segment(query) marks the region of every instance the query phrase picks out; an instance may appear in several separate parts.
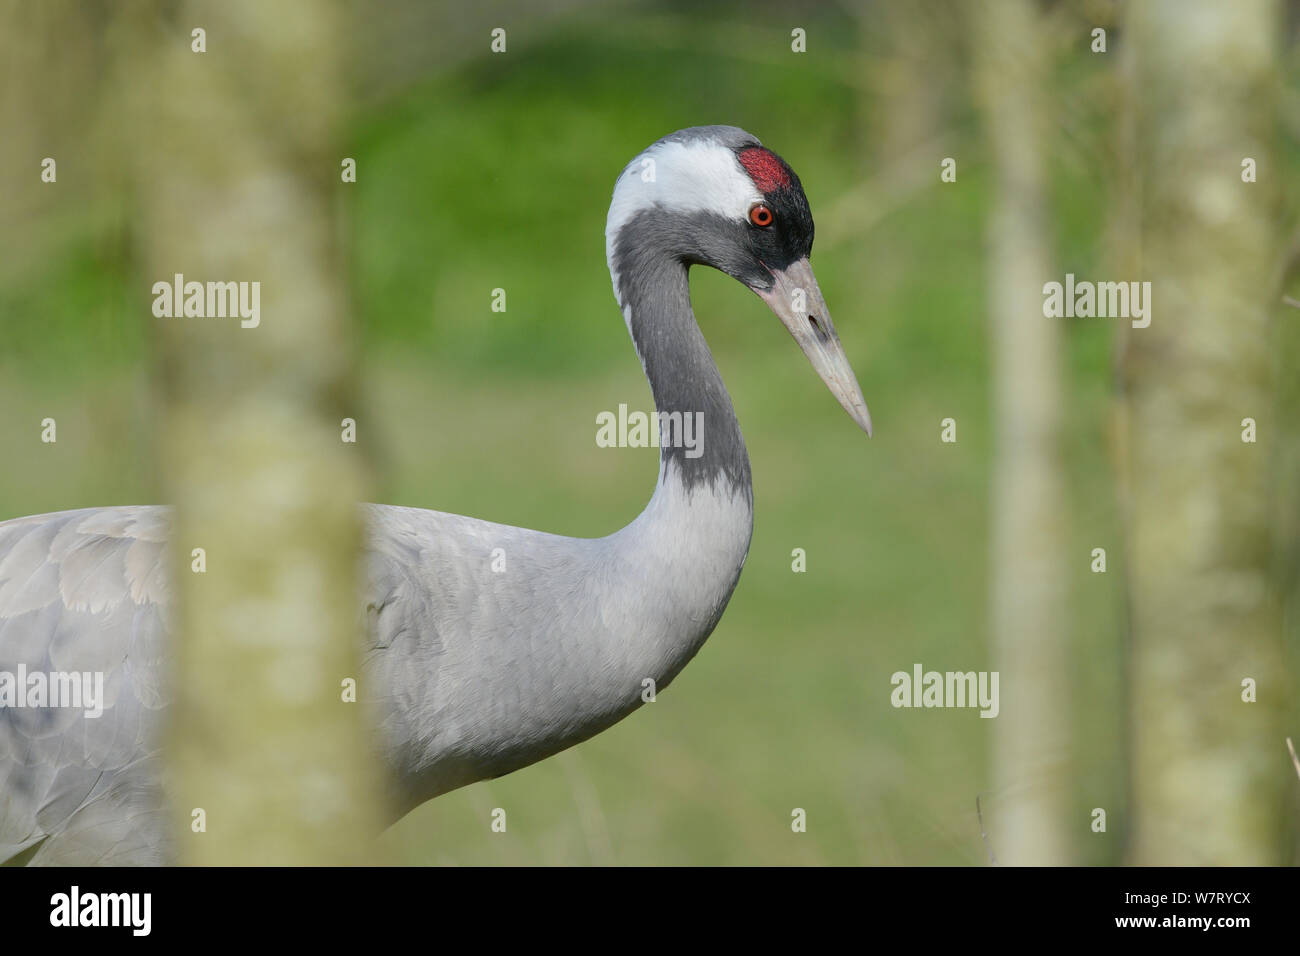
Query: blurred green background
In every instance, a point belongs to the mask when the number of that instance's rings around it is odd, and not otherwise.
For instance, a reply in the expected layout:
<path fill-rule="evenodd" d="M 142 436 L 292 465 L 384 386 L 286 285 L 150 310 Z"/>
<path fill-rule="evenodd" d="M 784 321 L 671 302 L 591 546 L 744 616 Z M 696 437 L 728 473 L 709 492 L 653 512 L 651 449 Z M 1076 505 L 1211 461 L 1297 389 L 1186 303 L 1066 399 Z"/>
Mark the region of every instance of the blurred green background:
<path fill-rule="evenodd" d="M 572 535 L 603 536 L 631 520 L 647 502 L 656 476 L 655 450 L 597 448 L 594 415 L 622 404 L 649 409 L 651 398 L 611 293 L 602 234 L 612 183 L 624 164 L 650 142 L 680 127 L 718 122 L 745 127 L 786 159 L 801 176 L 819 228 L 812 261 L 877 425 L 870 442 L 853 427 L 761 301 L 720 273 L 692 270 L 693 303 L 740 416 L 755 474 L 755 534 L 744 575 L 718 630 L 668 691 L 613 729 L 541 765 L 449 794 L 414 811 L 383 836 L 392 857 L 405 863 L 832 864 L 981 864 L 988 861 L 974 807 L 979 794 L 990 825 L 999 807 L 988 769 L 992 725 L 973 710 L 896 710 L 888 704 L 894 670 L 988 670 L 990 397 L 986 293 L 987 144 L 967 88 L 958 16 L 921 20 L 933 42 L 925 56 L 891 40 L 891 17 L 845 5 L 570 4 L 506 17 L 503 4 L 457 10 L 455 29 L 423 32 L 381 10 L 360 15 L 356 109 L 342 153 L 357 158 L 358 183 L 338 187 L 361 343 L 360 447 L 373 463 L 373 498 Z M 129 206 L 110 178 L 88 195 L 70 185 L 56 204 L 37 196 L 0 272 L 0 447 L 25 449 L 0 466 L 0 518 L 95 505 L 156 502 L 146 277 L 134 273 Z M 1088 833 L 1088 810 L 1125 806 L 1120 666 L 1123 554 L 1108 448 L 1114 321 L 1065 323 L 1069 602 L 1063 626 L 1073 679 L 1071 775 L 1080 863 L 1118 862 L 1122 831 Z M 1072 42 L 1055 77 L 1060 126 L 1047 138 L 1058 271 L 1094 278 L 1104 266 L 1115 94 L 1106 62 Z M 57 445 L 27 441 L 44 416 L 59 419 Z M 1088 9 L 1055 15 L 1056 29 L 1087 32 Z M 509 54 L 488 55 L 490 27 L 508 28 Z M 65 149 L 61 184 L 94 158 Z M 809 54 L 788 54 L 791 25 L 807 29 Z M 1109 574 L 1089 573 L 1091 548 L 1108 548 Z M 940 184 L 939 160 L 957 158 L 958 182 Z M 508 810 L 508 833 L 489 831 L 491 808 Z M 939 442 L 941 419 L 957 419 L 958 443 Z M 791 833 L 791 808 L 807 810 L 808 833 Z M 807 550 L 807 573 L 791 573 L 791 549 Z M 507 290 L 507 312 L 491 312 L 491 291 Z"/>

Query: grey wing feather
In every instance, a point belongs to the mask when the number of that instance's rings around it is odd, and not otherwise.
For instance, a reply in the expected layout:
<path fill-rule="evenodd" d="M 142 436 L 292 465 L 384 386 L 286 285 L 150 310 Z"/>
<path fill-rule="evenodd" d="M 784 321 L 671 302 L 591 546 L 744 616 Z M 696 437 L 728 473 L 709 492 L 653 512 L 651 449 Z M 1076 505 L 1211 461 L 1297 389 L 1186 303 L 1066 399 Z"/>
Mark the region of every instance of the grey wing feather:
<path fill-rule="evenodd" d="M 164 862 L 168 855 L 159 763 L 160 729 L 169 697 L 165 683 L 169 604 L 166 563 L 170 510 L 159 507 L 119 507 L 58 513 L 0 522 L 0 674 L 73 672 L 103 673 L 103 714 L 89 718 L 84 708 L 0 707 L 0 862 L 35 847 L 29 863 L 126 865 Z"/>
<path fill-rule="evenodd" d="M 586 632 L 570 623 L 576 614 L 582 620 L 600 619 L 587 605 L 596 586 L 586 587 L 592 569 L 602 563 L 589 557 L 605 544 L 600 540 L 573 539 L 440 512 L 366 505 L 366 676 L 376 708 L 369 718 L 389 768 L 392 804 L 396 817 L 426 800 L 473 781 L 501 775 L 552 752 L 529 736 L 560 723 L 556 712 L 581 695 L 563 682 L 564 642 Z M 538 686 L 551 689 L 526 722 L 519 714 Z M 555 653 L 533 654 L 533 644 L 545 644 Z"/>

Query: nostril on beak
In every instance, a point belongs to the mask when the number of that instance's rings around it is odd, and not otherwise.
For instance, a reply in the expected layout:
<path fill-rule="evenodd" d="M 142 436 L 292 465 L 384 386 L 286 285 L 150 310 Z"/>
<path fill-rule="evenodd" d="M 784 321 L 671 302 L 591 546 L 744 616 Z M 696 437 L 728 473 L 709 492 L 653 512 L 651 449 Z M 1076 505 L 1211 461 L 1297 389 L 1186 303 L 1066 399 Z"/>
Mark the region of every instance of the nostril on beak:
<path fill-rule="evenodd" d="M 823 341 L 827 340 L 829 337 L 826 331 L 820 324 L 817 317 L 809 313 L 808 318 L 810 324 L 820 339 Z"/>

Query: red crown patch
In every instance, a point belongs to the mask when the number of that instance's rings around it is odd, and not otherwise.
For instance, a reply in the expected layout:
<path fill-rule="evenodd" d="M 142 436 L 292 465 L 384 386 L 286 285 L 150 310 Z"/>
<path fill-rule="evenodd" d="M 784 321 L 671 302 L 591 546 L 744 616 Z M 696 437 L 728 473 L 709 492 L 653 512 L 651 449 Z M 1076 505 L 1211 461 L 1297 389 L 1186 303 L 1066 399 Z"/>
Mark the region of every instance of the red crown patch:
<path fill-rule="evenodd" d="M 762 147 L 750 147 L 739 151 L 738 156 L 740 162 L 759 190 L 765 194 L 790 185 L 790 178 L 783 163 L 776 155 Z"/>

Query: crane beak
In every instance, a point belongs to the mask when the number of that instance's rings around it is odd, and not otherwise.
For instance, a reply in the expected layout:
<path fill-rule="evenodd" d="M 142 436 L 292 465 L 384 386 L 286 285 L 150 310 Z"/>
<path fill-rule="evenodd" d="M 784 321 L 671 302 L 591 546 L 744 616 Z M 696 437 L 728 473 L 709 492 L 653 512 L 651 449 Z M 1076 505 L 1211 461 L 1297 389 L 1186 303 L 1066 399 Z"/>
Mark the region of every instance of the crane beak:
<path fill-rule="evenodd" d="M 841 344 L 808 259 L 804 257 L 781 271 L 771 270 L 775 282 L 770 290 L 755 290 L 788 329 L 828 388 L 853 420 L 871 437 L 872 431 L 871 418 L 859 385 Z"/>

